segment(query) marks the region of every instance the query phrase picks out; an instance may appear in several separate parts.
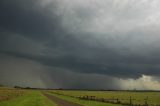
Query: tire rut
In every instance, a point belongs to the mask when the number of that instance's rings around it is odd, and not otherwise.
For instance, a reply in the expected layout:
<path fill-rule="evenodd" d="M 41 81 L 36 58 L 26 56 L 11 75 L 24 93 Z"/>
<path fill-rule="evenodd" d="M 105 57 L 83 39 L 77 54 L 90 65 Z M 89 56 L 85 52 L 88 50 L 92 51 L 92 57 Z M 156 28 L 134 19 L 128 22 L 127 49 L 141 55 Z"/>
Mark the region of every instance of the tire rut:
<path fill-rule="evenodd" d="M 82 105 L 68 101 L 64 100 L 52 95 L 45 93 L 43 93 L 44 95 L 55 103 L 59 106 L 82 106 Z"/>

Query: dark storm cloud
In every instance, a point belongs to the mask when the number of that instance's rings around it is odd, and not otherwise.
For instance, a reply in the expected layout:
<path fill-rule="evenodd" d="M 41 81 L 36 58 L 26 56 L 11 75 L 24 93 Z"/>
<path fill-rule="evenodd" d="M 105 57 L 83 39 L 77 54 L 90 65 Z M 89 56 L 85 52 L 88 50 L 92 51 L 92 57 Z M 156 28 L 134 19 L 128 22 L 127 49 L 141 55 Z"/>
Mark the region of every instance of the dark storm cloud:
<path fill-rule="evenodd" d="M 56 33 L 59 24 L 58 23 L 59 19 L 57 18 L 60 18 L 55 16 L 51 17 L 50 14 L 51 13 L 44 9 L 45 10 L 40 9 L 40 6 L 38 5 L 40 1 L 34 2 L 30 0 L 26 1 L 14 0 L 16 1 L 6 1 L 2 0 L 0 6 L 1 17 L 0 20 L 1 24 L 0 25 L 2 29 L 1 30 L 9 32 L 21 34 L 23 36 L 31 37 L 33 39 L 42 39 L 44 40 L 45 38 L 50 36 L 53 31 Z"/>
<path fill-rule="evenodd" d="M 17 58 L 10 56 L 2 54 L 0 56 L 1 57 L 0 64 L 1 69 L 0 82 L 6 85 L 13 85 L 11 86 L 19 85 L 27 87 L 27 86 L 48 88 L 63 88 L 82 89 L 111 89 L 118 88 L 117 81 L 116 83 L 116 78 L 112 78 L 108 76 L 101 75 L 95 74 L 91 75 L 89 74 L 75 73 L 68 70 L 62 68 L 52 67 L 47 67 L 37 62 L 27 59 Z M 98 82 L 105 81 L 106 84 Z M 110 83 L 112 80 L 112 84 L 108 85 L 107 83 Z"/>
<path fill-rule="evenodd" d="M 37 86 L 53 87 L 51 82 L 55 80 L 55 87 L 80 88 L 84 85 L 88 88 L 110 88 L 106 85 L 92 85 L 93 82 L 100 82 L 105 80 L 107 82 L 108 79 L 112 79 L 114 83 L 111 88 L 118 87 L 117 82 L 118 78 L 130 79 L 131 78 L 138 78 L 144 75 L 149 75 L 158 77 L 160 73 L 159 70 L 160 57 L 159 44 L 160 39 L 159 36 L 159 30 L 160 22 L 157 20 L 159 16 L 157 12 L 159 8 L 156 4 L 160 2 L 156 1 L 156 3 L 143 0 L 139 2 L 135 1 L 127 1 L 119 2 L 115 0 L 109 1 L 101 0 L 103 1 L 79 0 L 70 2 L 67 0 L 39 0 L 35 1 L 31 0 L 23 1 L 25 0 L 0 0 L 0 56 L 4 57 L 0 62 L 4 64 L 2 73 L 4 74 L 3 82 L 8 82 L 10 81 L 5 79 L 5 76 L 10 76 L 11 70 L 4 68 L 11 65 L 4 61 L 15 60 L 15 68 L 13 68 L 13 72 L 17 70 L 21 70 L 22 67 L 18 68 L 19 61 L 27 65 L 23 67 L 34 67 L 23 71 L 28 73 L 31 79 L 37 79 L 41 84 Z M 33 71 L 38 67 L 44 67 L 39 71 Z M 56 67 L 64 70 L 59 72 L 58 72 Z M 12 78 L 18 80 L 17 75 Z M 86 80 L 80 80 L 82 76 Z M 68 82 L 64 83 L 65 79 L 68 79 Z M 33 72 L 35 76 L 30 75 Z M 71 78 L 65 78 L 65 75 Z M 56 76 L 64 76 L 59 78 Z M 27 80 L 26 76 L 23 80 Z M 45 74 L 46 76 L 40 77 Z M 37 82 L 33 82 L 32 85 Z M 84 81 L 88 80 L 88 82 Z"/>

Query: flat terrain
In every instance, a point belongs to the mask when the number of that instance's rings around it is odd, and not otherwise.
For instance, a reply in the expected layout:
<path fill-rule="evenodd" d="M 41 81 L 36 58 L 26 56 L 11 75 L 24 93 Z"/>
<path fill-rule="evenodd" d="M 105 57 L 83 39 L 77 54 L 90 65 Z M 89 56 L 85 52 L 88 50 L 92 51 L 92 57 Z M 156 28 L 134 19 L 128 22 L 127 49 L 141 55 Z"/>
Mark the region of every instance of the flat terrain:
<path fill-rule="evenodd" d="M 11 89 L 1 89 L 0 92 L 0 106 L 57 106 L 54 102 L 50 100 L 41 93 L 41 91 L 27 90 Z"/>
<path fill-rule="evenodd" d="M 147 92 L 123 91 L 89 91 L 69 90 L 31 90 L 8 88 L 0 88 L 0 106 L 120 106 L 128 104 L 132 103 L 130 104 L 133 106 L 142 106 L 147 104 L 149 106 L 160 106 L 160 92 Z"/>
<path fill-rule="evenodd" d="M 76 97 L 93 96 L 96 98 L 94 99 L 102 98 L 112 100 L 110 101 L 118 99 L 121 103 L 126 103 L 126 104 L 128 103 L 129 105 L 130 101 L 130 97 L 132 100 L 132 104 L 143 105 L 146 103 L 150 105 L 160 105 L 160 92 L 144 92 L 138 91 L 140 92 L 132 91 L 84 91 L 68 90 L 51 90 L 53 91 L 49 91 L 56 94 L 59 94 L 67 96 Z"/>
<path fill-rule="evenodd" d="M 44 91 L 40 90 L 28 90 L 16 89 L 4 88 L 0 88 L 0 106 L 120 106 L 122 105 L 111 104 L 99 102 L 93 101 L 80 100 L 80 99 L 67 96 L 57 95 L 54 94 L 47 90 Z"/>

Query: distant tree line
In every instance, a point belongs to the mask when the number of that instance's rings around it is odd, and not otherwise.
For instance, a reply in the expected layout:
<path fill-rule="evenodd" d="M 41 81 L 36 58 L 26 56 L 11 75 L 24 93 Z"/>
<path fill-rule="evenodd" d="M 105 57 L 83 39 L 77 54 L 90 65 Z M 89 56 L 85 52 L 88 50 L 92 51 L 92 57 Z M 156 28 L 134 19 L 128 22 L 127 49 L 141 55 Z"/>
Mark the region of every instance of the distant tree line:
<path fill-rule="evenodd" d="M 19 89 L 33 89 L 29 87 L 24 87 L 18 86 L 14 86 L 14 88 Z"/>

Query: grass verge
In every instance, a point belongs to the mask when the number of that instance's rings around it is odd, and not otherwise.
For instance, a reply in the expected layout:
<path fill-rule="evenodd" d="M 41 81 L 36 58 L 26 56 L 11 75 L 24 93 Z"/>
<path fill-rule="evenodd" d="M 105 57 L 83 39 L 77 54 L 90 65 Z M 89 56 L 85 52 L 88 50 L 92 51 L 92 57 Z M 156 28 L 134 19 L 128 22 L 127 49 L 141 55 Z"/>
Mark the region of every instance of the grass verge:
<path fill-rule="evenodd" d="M 30 91 L 30 92 L 26 94 L 23 96 L 18 97 L 11 100 L 6 101 L 2 102 L 0 102 L 0 106 L 58 106 L 42 94 L 41 93 L 40 91 Z"/>

